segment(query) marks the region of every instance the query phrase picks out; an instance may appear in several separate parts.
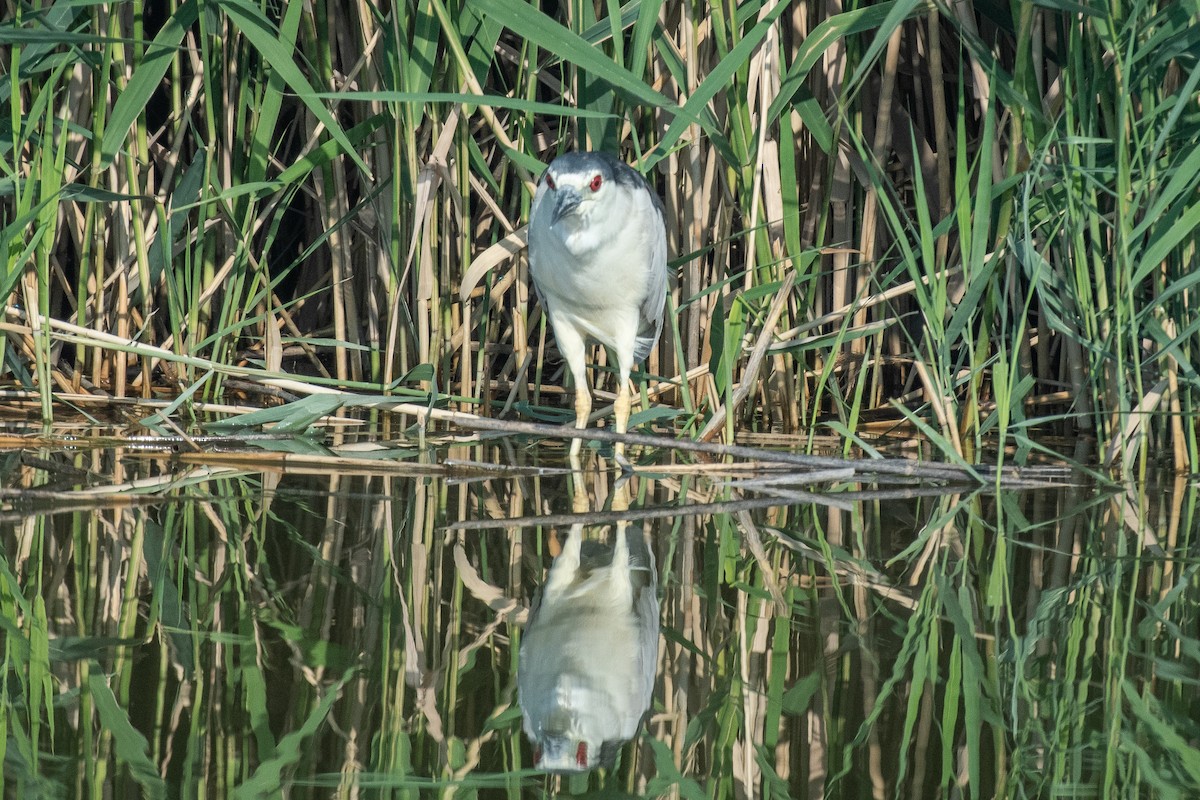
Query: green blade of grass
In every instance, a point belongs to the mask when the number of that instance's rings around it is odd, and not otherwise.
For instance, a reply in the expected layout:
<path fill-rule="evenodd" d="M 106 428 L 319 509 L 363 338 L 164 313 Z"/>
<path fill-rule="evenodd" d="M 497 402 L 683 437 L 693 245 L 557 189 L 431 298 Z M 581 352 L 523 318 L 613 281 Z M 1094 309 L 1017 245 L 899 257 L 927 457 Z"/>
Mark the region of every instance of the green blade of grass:
<path fill-rule="evenodd" d="M 112 734 L 118 758 L 129 767 L 132 777 L 142 788 L 147 798 L 163 798 L 167 796 L 167 788 L 156 767 L 148 757 L 149 745 L 144 736 L 134 728 L 125 710 L 120 707 L 112 690 L 104 678 L 99 664 L 93 664 L 88 677 L 88 689 L 97 710 L 102 727 Z"/>

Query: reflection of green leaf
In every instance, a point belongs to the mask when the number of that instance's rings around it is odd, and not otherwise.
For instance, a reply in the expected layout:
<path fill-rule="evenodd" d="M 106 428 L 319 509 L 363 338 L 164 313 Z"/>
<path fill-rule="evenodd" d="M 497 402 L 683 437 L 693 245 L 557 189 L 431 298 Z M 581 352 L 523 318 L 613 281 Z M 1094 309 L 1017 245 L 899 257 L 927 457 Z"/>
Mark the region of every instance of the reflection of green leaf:
<path fill-rule="evenodd" d="M 117 637 L 77 636 L 60 636 L 49 640 L 49 654 L 52 662 L 57 663 L 111 657 L 115 649 L 140 646 L 144 642 L 139 639 L 129 639 Z"/>
<path fill-rule="evenodd" d="M 1147 735 L 1156 743 L 1155 752 L 1162 755 L 1156 759 L 1158 767 L 1152 771 L 1156 775 L 1167 768 L 1162 757 L 1167 757 L 1191 779 L 1187 783 L 1194 789 L 1200 786 L 1200 751 L 1181 735 L 1177 729 L 1165 721 L 1158 700 L 1152 696 L 1143 697 L 1129 680 L 1125 680 L 1120 684 L 1126 700 L 1135 716 L 1145 727 L 1138 737 L 1144 745 Z"/>
<path fill-rule="evenodd" d="M 505 730 L 515 726 L 519 726 L 521 721 L 521 710 L 519 706 L 514 704 L 507 708 L 501 713 L 489 718 L 484 725 L 483 733 L 493 730 Z"/>
<path fill-rule="evenodd" d="M 34 597 L 32 614 L 29 627 L 29 711 L 32 721 L 33 739 L 37 740 L 37 726 L 40 721 L 41 707 L 44 703 L 51 734 L 53 736 L 54 713 L 53 708 L 54 692 L 50 669 L 48 624 L 43 596 L 39 594 Z"/>
<path fill-rule="evenodd" d="M 235 650 L 241 678 L 243 700 L 242 705 L 248 721 L 248 727 L 254 738 L 257 748 L 257 756 L 263 763 L 276 757 L 276 743 L 270 723 L 268 704 L 267 680 L 261 663 L 258 658 L 258 647 L 240 647 Z M 243 615 L 239 621 L 239 631 L 249 638 L 256 637 L 255 622 L 249 615 Z"/>
<path fill-rule="evenodd" d="M 318 729 L 327 718 L 342 689 L 358 668 L 353 667 L 346 670 L 336 683 L 325 688 L 323 697 L 311 710 L 300 728 L 292 731 L 281 739 L 273 757 L 262 762 L 247 781 L 237 787 L 234 793 L 234 798 L 276 797 L 282 790 L 285 770 L 295 766 L 308 755 L 302 746 Z"/>
<path fill-rule="evenodd" d="M 166 786 L 159 774 L 157 768 L 148 756 L 149 746 L 144 736 L 133 727 L 126 712 L 118 705 L 116 697 L 106 681 L 98 663 L 93 663 L 88 679 L 88 686 L 102 726 L 112 734 L 117 757 L 129 767 L 132 777 L 143 788 L 145 797 L 157 798 L 166 797 Z"/>
<path fill-rule="evenodd" d="M 655 777 L 651 779 L 646 788 L 646 792 L 648 796 L 669 794 L 671 789 L 677 789 L 679 796 L 695 800 L 707 800 L 707 795 L 694 779 L 683 776 L 675 764 L 674 754 L 664 741 L 651 738 L 650 743 L 655 759 Z"/>
<path fill-rule="evenodd" d="M 286 640 L 298 646 L 303 653 L 305 666 L 328 669 L 343 670 L 353 667 L 355 661 L 345 648 L 337 644 L 315 636 L 303 627 L 286 622 L 273 612 L 264 609 L 257 614 L 256 619 L 258 623 L 274 629 Z M 319 559 L 320 553 L 311 551 L 313 557 Z"/>
<path fill-rule="evenodd" d="M 654 406 L 630 415 L 629 428 L 633 429 L 641 425 L 661 421 L 668 421 L 676 419 L 686 413 L 683 409 L 664 406 Z"/>
<path fill-rule="evenodd" d="M 782 699 L 782 707 L 784 712 L 788 714 L 800 714 L 807 710 L 813 697 L 820 688 L 821 684 L 821 675 L 820 671 L 814 671 L 800 680 L 787 690 Z"/>
<path fill-rule="evenodd" d="M 453 770 L 459 770 L 465 765 L 467 753 L 466 748 L 461 738 L 457 736 L 449 736 L 446 744 L 447 760 L 448 766 Z"/>
<path fill-rule="evenodd" d="M 147 577 L 155 594 L 158 620 L 172 643 L 177 658 L 185 671 L 195 668 L 194 644 L 186 612 L 180 599 L 181 593 L 168 570 L 168 550 L 162 526 L 156 521 L 146 516 L 144 524 L 145 545 L 143 551 L 146 564 Z"/>

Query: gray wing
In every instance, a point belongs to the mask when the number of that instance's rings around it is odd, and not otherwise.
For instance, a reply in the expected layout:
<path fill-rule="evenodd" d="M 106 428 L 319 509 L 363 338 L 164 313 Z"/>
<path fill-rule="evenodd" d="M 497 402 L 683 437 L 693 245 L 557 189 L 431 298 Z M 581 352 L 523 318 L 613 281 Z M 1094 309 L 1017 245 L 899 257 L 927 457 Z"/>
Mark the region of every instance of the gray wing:
<path fill-rule="evenodd" d="M 668 281 L 668 274 L 665 237 L 661 244 L 661 248 L 657 247 L 651 255 L 650 268 L 651 274 L 647 294 L 640 308 L 640 326 L 635 342 L 634 361 L 639 362 L 648 357 L 660 337 L 664 321 L 664 310 Z"/>
<path fill-rule="evenodd" d="M 640 362 L 650 354 L 660 337 L 664 319 L 664 309 L 668 280 L 665 208 L 659 196 L 640 173 L 622 162 L 618 162 L 615 168 L 619 182 L 639 186 L 650 194 L 656 214 L 654 220 L 658 234 L 655 238 L 653 250 L 650 255 L 650 276 L 647 293 L 640 307 L 640 324 L 635 343 L 634 362 Z"/>
<path fill-rule="evenodd" d="M 530 235 L 527 254 L 529 259 L 530 277 L 538 302 L 542 309 L 543 313 L 548 315 L 548 305 L 536 278 L 536 274 L 540 260 Z M 531 207 L 530 220 L 527 227 L 531 232 L 535 222 L 541 212 L 541 208 L 547 191 L 544 173 L 536 189 L 534 200 Z"/>

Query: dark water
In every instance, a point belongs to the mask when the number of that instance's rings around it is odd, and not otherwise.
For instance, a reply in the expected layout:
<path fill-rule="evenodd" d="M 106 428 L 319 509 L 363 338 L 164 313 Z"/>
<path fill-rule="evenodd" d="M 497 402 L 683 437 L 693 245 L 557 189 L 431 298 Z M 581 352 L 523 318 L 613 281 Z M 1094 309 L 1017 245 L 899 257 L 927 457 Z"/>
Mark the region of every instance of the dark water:
<path fill-rule="evenodd" d="M 739 487 L 728 472 L 683 465 L 619 482 L 590 457 L 579 474 L 561 470 L 561 458 L 512 442 L 453 449 L 402 461 L 286 462 L 280 457 L 229 457 L 193 464 L 130 451 L 11 451 L 3 456 L 4 500 L 0 521 L 6 797 L 522 797 L 543 795 L 844 798 L 973 797 L 1200 797 L 1200 648 L 1194 488 L 1183 482 L 1105 490 L 1087 482 L 1024 491 L 964 490 L 913 498 L 911 486 L 835 482 L 812 486 Z M 653 556 L 657 622 L 650 707 L 632 742 L 613 749 L 614 766 L 561 778 L 537 771 L 518 705 L 518 654 L 529 605 L 574 522 L 585 540 L 613 545 L 620 516 Z M 588 681 L 628 686 L 627 646 L 595 611 L 582 615 L 572 663 Z M 623 719 L 640 712 L 620 699 L 608 701 Z M 494 472 L 446 460 L 508 465 Z"/>

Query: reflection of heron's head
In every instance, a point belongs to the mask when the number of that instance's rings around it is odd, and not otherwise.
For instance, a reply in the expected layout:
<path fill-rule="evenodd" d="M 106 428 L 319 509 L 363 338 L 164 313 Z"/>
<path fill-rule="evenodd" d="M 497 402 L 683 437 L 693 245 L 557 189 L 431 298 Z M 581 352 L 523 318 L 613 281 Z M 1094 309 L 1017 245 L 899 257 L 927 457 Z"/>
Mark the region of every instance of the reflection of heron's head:
<path fill-rule="evenodd" d="M 598 767 L 612 767 L 623 738 L 596 742 L 592 737 L 610 734 L 621 726 L 621 721 L 613 717 L 611 705 L 604 703 L 604 698 L 594 697 L 590 708 L 574 708 L 562 704 L 548 713 L 539 731 L 527 731 L 534 743 L 534 766 L 551 773 L 572 773 L 589 771 Z"/>
<path fill-rule="evenodd" d="M 624 740 L 612 740 L 604 742 L 597 748 L 584 741 L 558 737 L 548 737 L 535 746 L 534 759 L 534 766 L 538 769 L 557 774 L 564 774 L 586 772 L 601 767 L 611 769 L 615 764 L 617 754 Z"/>
<path fill-rule="evenodd" d="M 553 773 L 587 772 L 599 765 L 590 760 L 595 755 L 585 740 L 576 740 L 562 736 L 546 736 L 538 741 L 534 753 L 534 767 Z"/>

